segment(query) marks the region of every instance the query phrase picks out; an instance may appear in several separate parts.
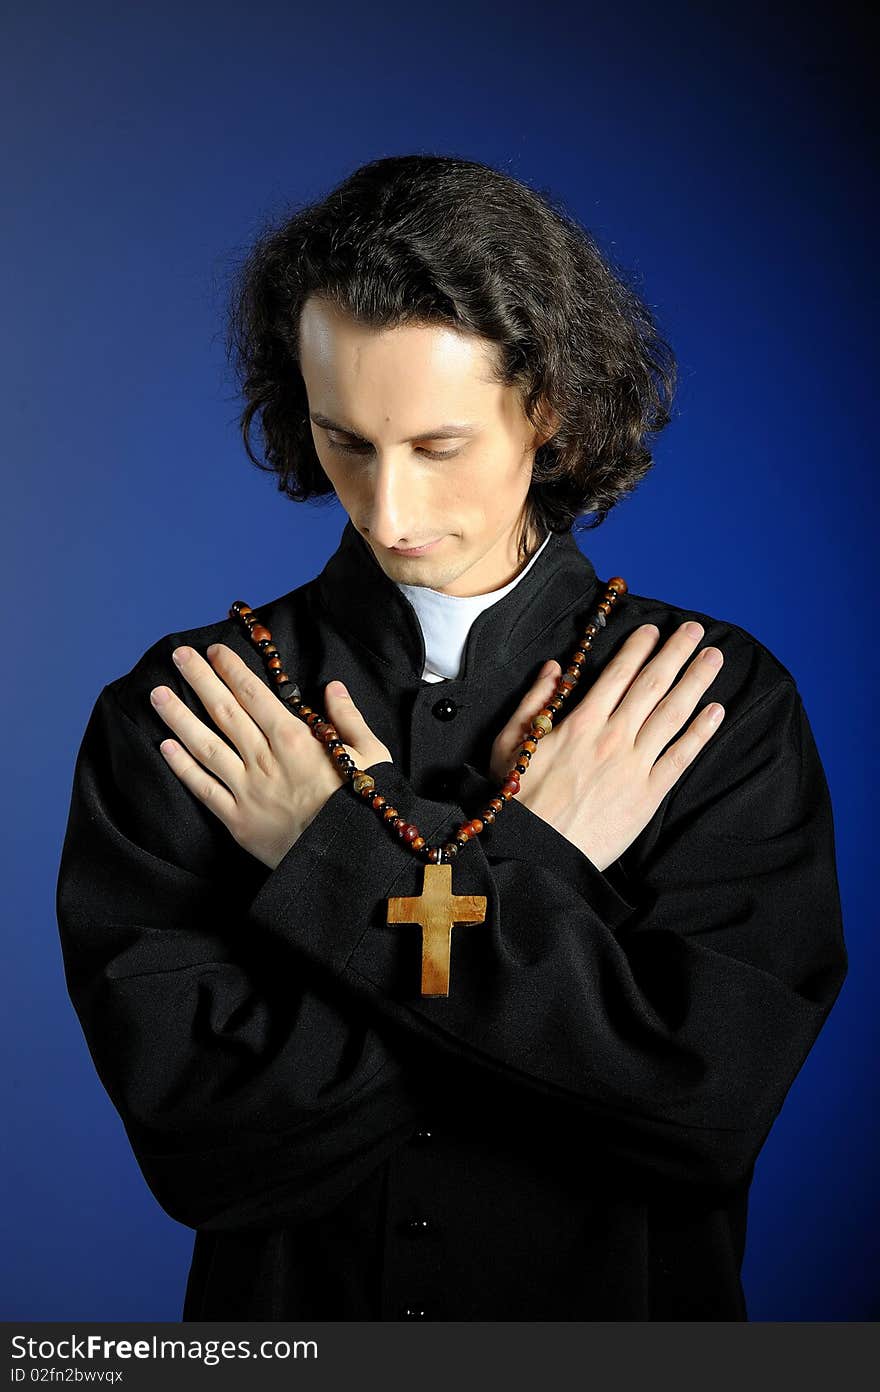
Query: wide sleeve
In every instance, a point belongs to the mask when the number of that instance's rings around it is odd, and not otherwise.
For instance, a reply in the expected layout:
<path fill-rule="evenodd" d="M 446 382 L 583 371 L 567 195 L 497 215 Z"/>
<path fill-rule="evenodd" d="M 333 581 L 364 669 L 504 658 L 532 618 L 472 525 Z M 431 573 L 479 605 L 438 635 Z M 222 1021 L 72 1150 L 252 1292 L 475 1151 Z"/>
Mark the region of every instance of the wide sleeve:
<path fill-rule="evenodd" d="M 176 1221 L 210 1230 L 257 1227 L 307 1217 L 336 1202 L 392 1149 L 420 1110 L 411 1082 L 387 1040 L 355 1003 L 324 992 L 278 933 L 272 940 L 249 917 L 248 904 L 266 867 L 238 847 L 224 826 L 195 799 L 166 764 L 157 744 L 122 708 L 112 686 L 105 687 L 94 705 L 76 760 L 69 813 L 58 876 L 56 903 L 67 986 L 98 1074 L 120 1115 L 140 1167 L 157 1201 Z M 310 932 L 307 905 L 293 909 L 300 936 Z"/>
<path fill-rule="evenodd" d="M 354 796 L 336 792 L 305 833 L 313 837 L 310 871 L 299 842 L 251 902 L 252 920 L 331 970 L 347 992 L 410 1036 L 431 1042 L 435 1053 L 577 1110 L 594 1144 L 611 1161 L 663 1179 L 725 1187 L 747 1180 L 763 1141 L 839 992 L 847 971 L 828 788 L 803 704 L 794 683 L 787 678 L 766 691 L 714 738 L 673 788 L 629 854 L 603 874 L 567 839 L 514 799 L 491 827 L 461 850 L 453 866 L 454 893 L 487 896 L 486 922 L 453 927 L 449 997 L 419 995 L 420 928 L 387 923 L 387 895 L 418 895 L 424 870 L 367 808 L 351 810 Z M 378 787 L 431 842 L 445 840 L 466 817 L 463 809 L 418 799 L 398 767 L 388 762 L 371 766 Z M 305 929 L 319 903 L 332 906 L 318 934 Z M 485 796 L 490 786 L 471 768 L 462 785 Z"/>

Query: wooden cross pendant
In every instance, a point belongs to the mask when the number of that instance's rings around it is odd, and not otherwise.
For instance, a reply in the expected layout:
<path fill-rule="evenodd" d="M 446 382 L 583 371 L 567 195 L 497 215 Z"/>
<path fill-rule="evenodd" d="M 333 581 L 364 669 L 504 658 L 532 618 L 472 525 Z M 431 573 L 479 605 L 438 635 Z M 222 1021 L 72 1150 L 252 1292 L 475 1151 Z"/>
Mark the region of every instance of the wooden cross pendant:
<path fill-rule="evenodd" d="M 452 865 L 448 863 L 424 865 L 423 889 L 421 896 L 389 898 L 388 903 L 387 924 L 419 924 L 422 929 L 422 951 L 421 996 L 449 996 L 451 931 L 454 923 L 476 923 L 485 921 L 487 902 L 486 896 L 456 895 L 452 893 Z"/>

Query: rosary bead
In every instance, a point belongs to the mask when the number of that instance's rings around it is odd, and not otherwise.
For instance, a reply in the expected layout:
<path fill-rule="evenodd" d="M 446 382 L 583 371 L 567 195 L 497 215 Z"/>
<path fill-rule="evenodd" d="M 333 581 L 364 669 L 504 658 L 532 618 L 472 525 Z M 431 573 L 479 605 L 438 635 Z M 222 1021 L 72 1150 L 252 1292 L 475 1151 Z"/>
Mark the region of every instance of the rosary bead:
<path fill-rule="evenodd" d="M 428 851 L 428 859 L 430 863 L 441 863 L 442 859 L 442 848 L 436 847 L 430 847 Z"/>
<path fill-rule="evenodd" d="M 562 680 L 559 685 L 560 687 L 560 691 L 566 693 L 570 692 L 573 688 L 574 683 L 570 681 Z"/>
<path fill-rule="evenodd" d="M 384 796 L 380 794 L 376 794 L 371 800 L 372 807 L 377 810 L 381 810 L 386 804 L 386 800 Z"/>
<path fill-rule="evenodd" d="M 409 843 L 413 843 L 420 835 L 417 826 L 410 824 L 404 828 L 401 834 L 402 839 Z"/>
<path fill-rule="evenodd" d="M 608 581 L 606 588 L 613 589 L 619 595 L 627 593 L 628 589 L 627 582 L 621 577 L 617 576 Z"/>
<path fill-rule="evenodd" d="M 528 771 L 528 763 L 517 763 L 515 766 L 517 770 L 521 775 Z"/>
<path fill-rule="evenodd" d="M 458 842 L 448 842 L 443 845 L 442 849 L 446 858 L 448 859 L 452 859 L 457 855 L 459 848 Z"/>
<path fill-rule="evenodd" d="M 365 790 L 372 791 L 375 786 L 375 780 L 369 773 L 363 772 L 359 772 L 352 780 L 352 785 L 359 794 Z"/>
<path fill-rule="evenodd" d="M 548 713 L 542 712 L 532 720 L 531 725 L 538 739 L 551 732 L 552 728 L 552 722 Z"/>
<path fill-rule="evenodd" d="M 270 641 L 272 636 L 270 630 L 260 623 L 256 623 L 251 630 L 251 637 L 255 643 L 259 643 L 263 641 Z"/>
<path fill-rule="evenodd" d="M 418 851 L 422 849 L 426 844 L 425 840 L 421 835 L 417 835 L 411 842 L 411 846 L 413 850 Z"/>
<path fill-rule="evenodd" d="M 280 656 L 274 656 L 269 658 L 267 665 L 270 670 L 275 671 L 281 671 L 283 668 L 283 662 Z"/>
<path fill-rule="evenodd" d="M 391 806 L 386 806 L 383 812 L 383 820 L 386 822 L 391 823 L 398 817 L 398 813 L 397 809 Z"/>
<path fill-rule="evenodd" d="M 595 618 L 595 622 L 603 629 L 606 625 L 606 619 L 605 614 L 600 608 L 597 612 Z"/>

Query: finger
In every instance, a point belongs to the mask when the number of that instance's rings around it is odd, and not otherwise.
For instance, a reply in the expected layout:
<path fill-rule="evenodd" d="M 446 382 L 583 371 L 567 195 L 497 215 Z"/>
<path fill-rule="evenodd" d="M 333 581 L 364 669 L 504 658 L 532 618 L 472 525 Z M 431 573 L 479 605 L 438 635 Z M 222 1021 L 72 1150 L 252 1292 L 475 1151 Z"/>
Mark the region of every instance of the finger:
<path fill-rule="evenodd" d="M 658 803 L 679 779 L 682 773 L 697 757 L 723 722 L 725 712 L 723 706 L 713 703 L 703 709 L 691 723 L 686 731 L 653 766 L 648 777 L 648 785 L 653 791 L 652 796 Z"/>
<path fill-rule="evenodd" d="M 237 805 L 234 796 L 178 743 L 172 740 L 164 740 L 159 747 L 166 761 L 180 781 L 232 831 Z"/>
<path fill-rule="evenodd" d="M 661 630 L 654 624 L 642 624 L 630 634 L 617 652 L 606 664 L 587 690 L 573 715 L 583 710 L 585 716 L 610 718 L 615 711 L 657 643 Z"/>
<path fill-rule="evenodd" d="M 650 756 L 652 762 L 674 736 L 679 732 L 693 712 L 703 694 L 717 677 L 724 660 L 723 653 L 716 647 L 707 647 L 690 663 L 685 673 L 666 696 L 659 702 L 636 736 L 635 747 Z"/>
<path fill-rule="evenodd" d="M 646 721 L 669 690 L 683 663 L 691 655 L 705 633 L 702 625 L 694 621 L 685 621 L 666 641 L 649 661 L 645 662 L 630 682 L 627 690 L 612 714 L 611 723 L 624 726 L 631 731 L 634 740 Z"/>
<path fill-rule="evenodd" d="M 154 707 L 163 720 L 176 735 L 192 756 L 198 760 L 204 769 L 209 769 L 233 791 L 238 787 L 245 770 L 242 760 L 214 731 L 210 730 L 169 687 L 160 686 L 151 690 L 151 699 Z"/>
<path fill-rule="evenodd" d="M 367 723 L 344 684 L 338 679 L 325 684 L 325 700 L 328 717 L 350 754 L 365 755 L 372 744 L 380 742 Z"/>
<path fill-rule="evenodd" d="M 190 647 L 179 647 L 172 654 L 182 674 L 199 697 L 217 727 L 229 736 L 247 769 L 265 759 L 270 730 L 277 730 L 280 717 L 288 721 L 295 720 L 257 674 L 225 644 L 213 644 L 206 650 L 211 661 L 207 661 Z"/>

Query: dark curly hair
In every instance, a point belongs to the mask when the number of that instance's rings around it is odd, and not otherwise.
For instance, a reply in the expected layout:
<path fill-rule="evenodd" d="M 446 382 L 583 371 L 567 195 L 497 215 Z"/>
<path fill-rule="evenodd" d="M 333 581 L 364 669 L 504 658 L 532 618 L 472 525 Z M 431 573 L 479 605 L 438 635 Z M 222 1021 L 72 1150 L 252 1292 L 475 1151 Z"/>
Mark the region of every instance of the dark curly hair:
<path fill-rule="evenodd" d="M 527 537 L 569 530 L 582 513 L 596 516 L 579 527 L 597 527 L 616 503 L 633 491 L 654 463 L 645 439 L 668 425 L 677 364 L 648 307 L 583 227 L 553 197 L 483 163 L 443 155 L 417 154 L 380 158 L 358 168 L 320 201 L 288 213 L 280 224 L 263 229 L 231 277 L 226 350 L 246 403 L 238 421 L 251 462 L 278 475 L 278 489 L 297 502 L 334 492 L 314 450 L 298 347 L 299 314 L 308 296 L 318 294 L 367 326 L 379 329 L 408 324 L 443 324 L 494 342 L 497 380 L 517 388 L 525 415 L 534 428 L 558 421 L 556 432 L 537 449 L 520 534 L 520 555 L 528 557 Z M 249 434 L 259 413 L 266 463 L 253 452 Z"/>

